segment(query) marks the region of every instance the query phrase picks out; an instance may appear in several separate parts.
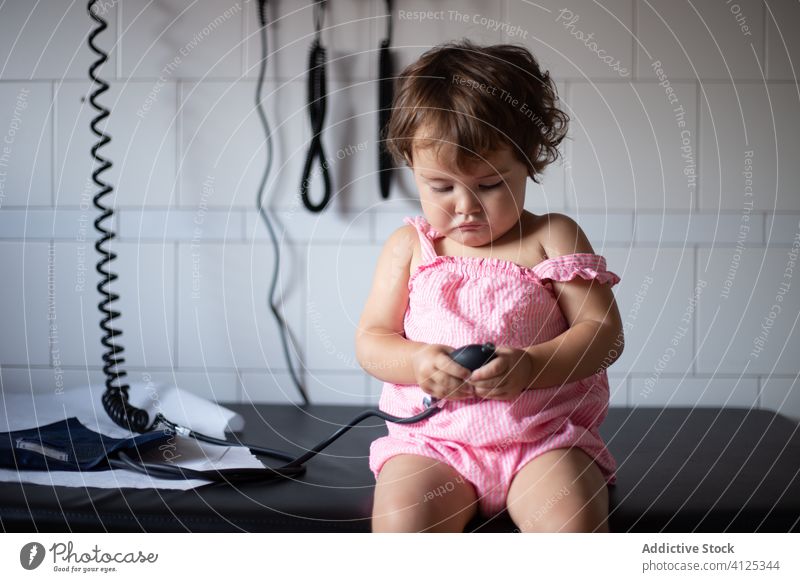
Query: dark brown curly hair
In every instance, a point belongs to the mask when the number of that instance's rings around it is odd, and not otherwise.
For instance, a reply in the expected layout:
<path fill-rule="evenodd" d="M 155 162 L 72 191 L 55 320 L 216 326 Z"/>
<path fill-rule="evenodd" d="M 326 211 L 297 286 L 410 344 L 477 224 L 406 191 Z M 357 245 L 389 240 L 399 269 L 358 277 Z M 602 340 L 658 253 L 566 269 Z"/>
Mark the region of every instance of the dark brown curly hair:
<path fill-rule="evenodd" d="M 510 146 L 516 158 L 528 167 L 528 175 L 536 182 L 546 166 L 558 159 L 558 146 L 567 134 L 569 116 L 557 107 L 558 98 L 555 83 L 547 71 L 543 73 L 536 59 L 525 46 L 508 44 L 480 46 L 467 39 L 442 44 L 430 49 L 402 72 L 397 81 L 390 119 L 383 136 L 385 146 L 397 163 L 412 165 L 414 147 L 439 147 L 444 144 L 455 145 L 455 166 L 462 171 L 502 145 Z M 417 135 L 421 127 L 425 127 L 425 135 Z"/>

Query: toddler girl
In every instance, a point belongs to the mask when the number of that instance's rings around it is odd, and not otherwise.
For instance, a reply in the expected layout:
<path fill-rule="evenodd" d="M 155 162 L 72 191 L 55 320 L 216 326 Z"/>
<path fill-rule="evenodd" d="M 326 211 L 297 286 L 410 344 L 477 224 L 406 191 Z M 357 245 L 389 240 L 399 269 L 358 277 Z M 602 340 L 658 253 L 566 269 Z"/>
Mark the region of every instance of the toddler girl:
<path fill-rule="evenodd" d="M 440 412 L 416 424 L 387 423 L 388 435 L 371 443 L 369 464 L 376 478 L 372 531 L 461 531 L 477 512 L 489 517 L 506 509 L 520 531 L 608 531 L 608 488 L 615 480 L 616 464 L 597 430 L 607 414 L 609 391 L 605 368 L 618 358 L 623 346 L 622 325 L 611 287 L 620 281 L 573 220 L 562 214 L 535 215 L 523 209 L 527 177 L 536 179 L 558 156 L 557 147 L 566 134 L 569 117 L 557 107 L 555 84 L 526 49 L 515 45 L 478 46 L 466 41 L 436 46 L 401 73 L 386 138 L 390 153 L 413 169 L 423 215 L 406 218 L 384 245 L 356 337 L 356 356 L 365 371 L 384 381 L 379 409 L 404 418 L 422 412 L 425 395 L 436 397 Z M 471 373 L 447 355 L 457 347 L 485 342 L 496 344 L 496 358 Z"/>

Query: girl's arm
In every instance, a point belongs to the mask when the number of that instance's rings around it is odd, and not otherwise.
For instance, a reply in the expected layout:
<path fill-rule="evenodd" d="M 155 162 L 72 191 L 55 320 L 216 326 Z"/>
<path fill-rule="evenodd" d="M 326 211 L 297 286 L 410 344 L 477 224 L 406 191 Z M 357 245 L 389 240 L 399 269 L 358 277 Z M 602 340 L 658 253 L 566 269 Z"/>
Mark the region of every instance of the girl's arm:
<path fill-rule="evenodd" d="M 371 290 L 357 328 L 355 339 L 356 359 L 366 372 L 382 381 L 400 384 L 415 384 L 415 378 L 411 361 L 412 355 L 427 344 L 407 340 L 404 336 L 404 317 L 408 302 L 408 281 L 416 231 L 412 225 L 405 225 L 396 230 L 385 243 L 377 263 Z"/>
<path fill-rule="evenodd" d="M 622 322 L 611 287 L 594 280 L 585 280 L 577 277 L 567 282 L 552 281 L 557 300 L 570 328 L 552 340 L 528 347 L 525 351 L 533 357 L 534 377 L 528 389 L 551 387 L 588 377 L 602 371 L 618 359 L 624 349 L 624 336 Z M 572 253 L 594 253 L 592 246 L 578 224 L 566 215 L 555 213 L 548 215 L 549 220 L 548 241 L 543 246 L 549 258 Z"/>

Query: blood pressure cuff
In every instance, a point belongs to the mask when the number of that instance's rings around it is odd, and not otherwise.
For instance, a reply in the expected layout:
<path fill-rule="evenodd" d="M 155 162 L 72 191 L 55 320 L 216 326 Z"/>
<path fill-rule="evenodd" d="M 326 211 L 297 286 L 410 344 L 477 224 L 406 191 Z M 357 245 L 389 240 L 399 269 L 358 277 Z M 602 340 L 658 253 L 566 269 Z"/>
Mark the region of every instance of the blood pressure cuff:
<path fill-rule="evenodd" d="M 40 427 L 4 433 L 0 433 L 0 466 L 17 470 L 50 470 L 69 471 L 104 470 L 109 468 L 108 457 L 119 451 L 126 451 L 136 458 L 140 452 L 162 444 L 175 434 L 168 429 L 154 431 L 125 438 L 115 438 L 95 432 L 82 425 L 75 416 L 67 419 Z"/>

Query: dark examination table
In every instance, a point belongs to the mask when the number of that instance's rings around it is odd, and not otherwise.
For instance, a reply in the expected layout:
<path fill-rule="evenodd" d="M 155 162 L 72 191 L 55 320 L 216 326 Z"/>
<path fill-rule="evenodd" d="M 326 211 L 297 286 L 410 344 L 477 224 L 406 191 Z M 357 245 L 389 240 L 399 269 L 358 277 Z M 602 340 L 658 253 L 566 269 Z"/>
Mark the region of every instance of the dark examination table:
<path fill-rule="evenodd" d="M 612 532 L 793 532 L 800 531 L 800 437 L 797 424 L 784 416 L 762 410 L 698 408 L 612 408 L 600 430 L 619 465 L 617 485 L 611 487 L 610 527 Z M 368 466 L 369 443 L 386 432 L 384 422 L 372 417 L 350 431 L 307 464 L 307 473 L 296 481 L 239 485 L 213 484 L 187 491 L 50 487 L 41 485 L 0 483 L 0 523 L 4 531 L 73 532 L 101 531 L 282 532 L 369 532 L 374 481 Z M 246 422 L 241 441 L 293 452 L 317 443 L 365 409 L 357 406 L 311 405 L 305 412 L 290 406 L 225 404 L 243 415 Z M 477 532 L 510 532 L 516 528 L 506 512 L 490 520 L 476 517 L 465 530 Z"/>

